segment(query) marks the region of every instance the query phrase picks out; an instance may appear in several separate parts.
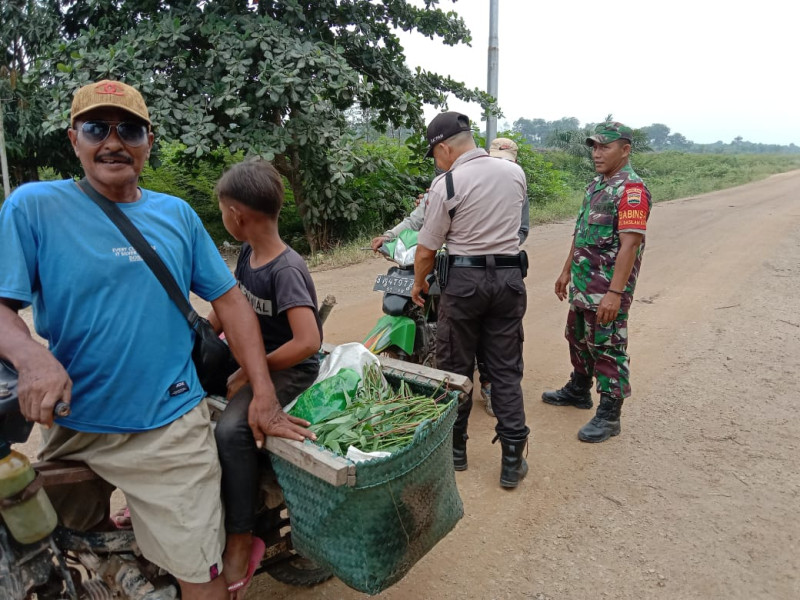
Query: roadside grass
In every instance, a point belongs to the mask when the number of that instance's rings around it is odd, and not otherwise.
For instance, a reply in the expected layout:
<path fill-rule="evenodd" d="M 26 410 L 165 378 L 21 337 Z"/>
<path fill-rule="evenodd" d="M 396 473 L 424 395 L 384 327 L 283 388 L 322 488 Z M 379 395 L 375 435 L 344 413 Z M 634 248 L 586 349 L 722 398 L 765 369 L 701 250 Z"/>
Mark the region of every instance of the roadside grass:
<path fill-rule="evenodd" d="M 643 177 L 656 202 L 688 197 L 728 188 L 763 179 L 773 174 L 800 169 L 800 155 L 723 155 L 665 152 L 634 155 L 632 159 L 633 168 Z M 372 252 L 360 249 L 368 246 L 371 238 L 365 235 L 352 242 L 345 243 L 323 253 L 304 257 L 312 271 L 321 271 L 359 263 L 372 256 Z M 574 219 L 582 202 L 583 188 L 573 188 L 563 197 L 531 205 L 531 226 Z M 592 176 L 589 172 L 581 186 L 589 181 Z"/>
<path fill-rule="evenodd" d="M 347 266 L 363 262 L 374 255 L 370 247 L 371 237 L 366 236 L 362 236 L 353 241 L 337 245 L 331 249 L 311 255 L 304 256 L 310 271 L 323 271 Z"/>
<path fill-rule="evenodd" d="M 634 169 L 645 181 L 652 194 L 654 202 L 658 202 L 694 196 L 763 179 L 773 174 L 800 169 L 800 154 L 792 155 L 722 155 L 664 152 L 639 154 L 634 155 L 631 161 Z M 587 172 L 585 183 L 575 187 L 564 197 L 531 206 L 531 225 L 575 219 L 583 198 L 583 185 L 591 180 L 592 174 Z"/>
<path fill-rule="evenodd" d="M 656 202 L 688 197 L 728 188 L 763 179 L 771 175 L 800 168 L 800 155 L 767 155 L 763 154 L 747 155 L 723 155 L 689 154 L 674 152 L 642 154 L 635 157 L 633 161 L 634 168 L 646 182 Z"/>

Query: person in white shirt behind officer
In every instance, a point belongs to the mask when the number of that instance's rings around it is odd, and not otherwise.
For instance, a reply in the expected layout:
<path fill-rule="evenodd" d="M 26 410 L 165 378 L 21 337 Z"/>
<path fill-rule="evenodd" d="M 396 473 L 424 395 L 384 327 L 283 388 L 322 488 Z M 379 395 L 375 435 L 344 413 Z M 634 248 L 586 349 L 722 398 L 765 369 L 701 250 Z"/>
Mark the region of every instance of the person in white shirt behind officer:
<path fill-rule="evenodd" d="M 490 160 L 485 150 L 476 147 L 467 116 L 456 112 L 445 112 L 434 118 L 426 129 L 429 146 L 427 157 L 433 157 L 438 167 L 448 172 L 434 180 L 430 189 L 425 220 L 418 238 L 412 299 L 419 305 L 424 304 L 421 295 L 428 292 L 427 275 L 432 271 L 436 252 L 446 242 L 449 254 L 448 271 L 439 306 L 437 333 L 437 365 L 445 370 L 472 377 L 478 347 L 482 347 L 493 386 L 493 407 L 497 420 L 495 441 L 500 440 L 502 449 L 500 486 L 514 489 L 529 470 L 523 457 L 530 431 L 526 424 L 521 383 L 523 368 L 523 322 L 527 301 L 524 277 L 527 266 L 526 254 L 518 249 L 521 207 L 526 197 L 525 174 L 519 166 L 505 160 Z M 467 470 L 467 426 L 473 400 L 468 398 L 460 407 L 453 434 L 453 457 L 455 470 Z"/>

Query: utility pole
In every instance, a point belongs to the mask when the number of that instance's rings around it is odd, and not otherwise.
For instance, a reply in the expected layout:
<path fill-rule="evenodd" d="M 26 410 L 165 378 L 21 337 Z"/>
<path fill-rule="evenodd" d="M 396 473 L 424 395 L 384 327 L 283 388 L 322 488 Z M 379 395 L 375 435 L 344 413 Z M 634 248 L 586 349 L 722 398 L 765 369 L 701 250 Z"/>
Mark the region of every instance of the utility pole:
<path fill-rule="evenodd" d="M 498 74 L 499 52 L 498 29 L 499 0 L 490 0 L 489 42 L 488 57 L 487 93 L 496 99 L 498 98 Z M 486 149 L 488 150 L 492 140 L 497 136 L 497 117 L 487 112 L 486 117 Z"/>
<path fill-rule="evenodd" d="M 4 135 L 3 118 L 3 99 L 0 97 L 0 167 L 2 170 L 2 174 L 4 193 L 4 199 L 10 195 L 10 186 L 6 150 Z"/>

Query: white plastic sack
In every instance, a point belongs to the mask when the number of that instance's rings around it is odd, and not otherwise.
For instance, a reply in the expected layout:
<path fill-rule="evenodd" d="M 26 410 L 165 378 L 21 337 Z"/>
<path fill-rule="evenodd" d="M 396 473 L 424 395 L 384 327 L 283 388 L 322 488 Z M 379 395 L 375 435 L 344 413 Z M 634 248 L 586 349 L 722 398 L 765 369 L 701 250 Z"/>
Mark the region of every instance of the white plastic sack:
<path fill-rule="evenodd" d="M 358 373 L 363 374 L 365 366 L 377 365 L 380 370 L 380 362 L 376 355 L 371 352 L 360 342 L 352 342 L 336 346 L 324 360 L 322 361 L 318 375 L 313 383 L 315 384 L 336 374 L 341 368 L 348 368 L 352 369 Z M 296 402 L 296 398 L 283 409 L 287 412 L 290 411 Z M 388 387 L 388 384 L 382 375 L 383 385 L 384 388 Z"/>
<path fill-rule="evenodd" d="M 363 373 L 365 366 L 377 365 L 380 369 L 380 362 L 376 355 L 371 352 L 360 342 L 352 342 L 336 346 L 326 358 L 321 362 L 319 373 L 314 383 L 335 375 L 342 368 L 350 368 L 359 373 Z"/>

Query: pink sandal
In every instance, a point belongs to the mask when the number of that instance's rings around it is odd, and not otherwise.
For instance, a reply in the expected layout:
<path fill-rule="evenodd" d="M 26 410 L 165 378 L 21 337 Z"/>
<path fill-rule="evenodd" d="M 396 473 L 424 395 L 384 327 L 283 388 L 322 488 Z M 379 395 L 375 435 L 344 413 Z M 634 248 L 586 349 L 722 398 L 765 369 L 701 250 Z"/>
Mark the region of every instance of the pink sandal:
<path fill-rule="evenodd" d="M 247 573 L 245 577 L 228 585 L 228 591 L 232 593 L 238 591 L 237 598 L 244 598 L 248 587 L 252 581 L 253 576 L 261 561 L 265 552 L 265 544 L 263 540 L 255 535 L 253 537 L 250 559 Z"/>
<path fill-rule="evenodd" d="M 131 516 L 129 508 L 127 506 L 120 510 L 112 516 L 111 515 L 111 520 L 116 528 L 119 530 L 132 530 L 132 525 Z"/>

